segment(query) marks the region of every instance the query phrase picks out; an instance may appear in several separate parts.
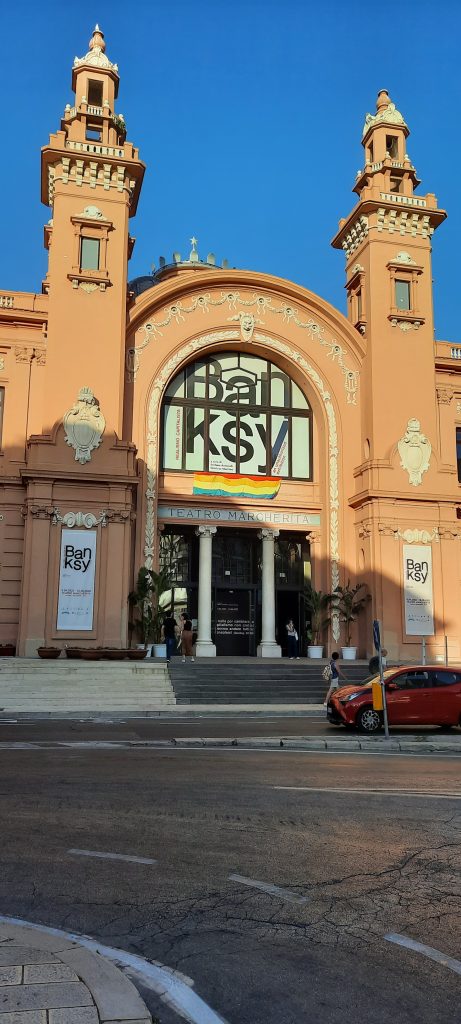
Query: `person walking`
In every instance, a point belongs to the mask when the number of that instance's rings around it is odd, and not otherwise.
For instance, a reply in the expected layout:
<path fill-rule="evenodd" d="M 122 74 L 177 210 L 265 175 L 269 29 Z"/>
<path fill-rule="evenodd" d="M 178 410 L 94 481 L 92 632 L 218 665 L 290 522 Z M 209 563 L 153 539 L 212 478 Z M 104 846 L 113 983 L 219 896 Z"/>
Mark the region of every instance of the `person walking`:
<path fill-rule="evenodd" d="M 193 636 L 192 631 L 192 622 L 187 612 L 182 612 L 180 617 L 181 619 L 181 645 L 182 661 L 186 662 L 186 657 L 190 657 L 192 662 L 195 660 L 193 654 L 192 640 Z"/>
<path fill-rule="evenodd" d="M 167 650 L 167 662 L 169 662 L 173 656 L 176 644 L 177 624 L 170 610 L 165 617 L 163 623 L 162 631 Z"/>
<path fill-rule="evenodd" d="M 324 702 L 324 706 L 327 706 L 331 695 L 335 689 L 339 688 L 340 682 L 339 683 L 340 678 L 347 682 L 347 680 L 344 674 L 338 664 L 339 658 L 339 652 L 333 652 L 329 663 L 330 675 L 329 674 L 330 685 Z"/>
<path fill-rule="evenodd" d="M 298 651 L 298 634 L 296 630 L 292 619 L 290 618 L 286 626 L 288 642 L 288 655 L 290 660 L 299 660 Z"/>

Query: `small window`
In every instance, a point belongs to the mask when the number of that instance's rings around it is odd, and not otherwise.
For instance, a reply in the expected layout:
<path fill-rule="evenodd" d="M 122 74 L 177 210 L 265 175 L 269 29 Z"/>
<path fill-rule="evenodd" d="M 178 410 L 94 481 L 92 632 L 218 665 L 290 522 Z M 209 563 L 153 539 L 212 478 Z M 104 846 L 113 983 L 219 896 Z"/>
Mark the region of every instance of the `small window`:
<path fill-rule="evenodd" d="M 398 138 L 394 136 L 386 136 L 386 150 L 389 154 L 391 158 L 398 159 Z"/>
<path fill-rule="evenodd" d="M 456 448 L 457 462 L 458 482 L 461 483 L 461 428 L 457 426 L 456 431 Z"/>
<path fill-rule="evenodd" d="M 103 82 L 88 80 L 88 104 L 97 106 L 102 107 L 103 99 Z"/>
<path fill-rule="evenodd" d="M 100 142 L 102 139 L 102 135 L 100 127 L 88 126 L 86 128 L 85 136 L 86 140 L 91 141 L 96 141 Z"/>
<path fill-rule="evenodd" d="M 395 279 L 395 305 L 398 310 L 409 311 L 411 308 L 410 282 L 408 281 Z"/>
<path fill-rule="evenodd" d="M 448 671 L 441 671 L 437 670 L 436 672 L 432 672 L 432 686 L 441 687 L 450 686 L 460 682 L 460 676 L 454 672 Z"/>
<path fill-rule="evenodd" d="M 391 177 L 390 180 L 390 190 L 392 194 L 401 193 L 402 187 L 402 183 L 403 183 L 401 178 Z"/>
<path fill-rule="evenodd" d="M 99 270 L 99 255 L 100 243 L 98 239 L 93 238 L 81 237 L 80 264 L 80 270 Z"/>
<path fill-rule="evenodd" d="M 368 160 L 371 164 L 372 163 L 374 159 L 374 149 L 373 144 L 371 141 L 368 148 Z"/>
<path fill-rule="evenodd" d="M 361 289 L 359 289 L 356 294 L 357 314 L 357 320 L 360 320 L 362 317 L 362 294 Z"/>

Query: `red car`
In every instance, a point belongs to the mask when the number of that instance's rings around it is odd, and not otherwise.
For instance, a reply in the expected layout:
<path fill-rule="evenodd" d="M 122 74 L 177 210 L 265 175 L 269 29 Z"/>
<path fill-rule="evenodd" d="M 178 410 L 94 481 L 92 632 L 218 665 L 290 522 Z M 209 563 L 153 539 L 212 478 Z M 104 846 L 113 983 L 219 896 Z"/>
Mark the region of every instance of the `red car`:
<path fill-rule="evenodd" d="M 438 725 L 446 728 L 461 725 L 461 668 L 425 665 L 386 670 L 384 674 L 389 725 Z M 373 709 L 371 678 L 365 684 L 342 686 L 333 692 L 327 707 L 327 717 L 331 724 L 342 724 L 348 727 L 355 727 L 366 733 L 375 733 L 383 727 L 383 713 Z"/>

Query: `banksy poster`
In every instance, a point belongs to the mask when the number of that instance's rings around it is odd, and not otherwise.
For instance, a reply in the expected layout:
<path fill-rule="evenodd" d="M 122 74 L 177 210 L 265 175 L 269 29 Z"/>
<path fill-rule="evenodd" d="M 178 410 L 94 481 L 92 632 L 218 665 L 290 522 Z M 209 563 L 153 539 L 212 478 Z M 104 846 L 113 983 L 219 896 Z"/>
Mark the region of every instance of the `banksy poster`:
<path fill-rule="evenodd" d="M 429 636 L 434 634 L 433 590 L 432 567 L 432 548 L 428 545 L 411 545 L 403 544 L 403 551 L 405 630 L 406 634 L 412 636 Z"/>
<path fill-rule="evenodd" d="M 57 630 L 70 631 L 92 631 L 93 625 L 94 590 L 97 534 L 95 530 L 85 530 L 63 529 L 61 536 L 61 546 L 57 625 Z"/>

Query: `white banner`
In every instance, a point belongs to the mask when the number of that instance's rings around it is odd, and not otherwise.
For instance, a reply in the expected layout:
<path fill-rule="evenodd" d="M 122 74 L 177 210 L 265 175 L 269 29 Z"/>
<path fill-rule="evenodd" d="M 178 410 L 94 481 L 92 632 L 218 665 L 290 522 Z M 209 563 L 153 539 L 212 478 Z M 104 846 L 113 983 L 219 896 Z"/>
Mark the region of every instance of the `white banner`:
<path fill-rule="evenodd" d="M 88 631 L 93 629 L 93 611 L 97 534 L 95 530 L 85 530 L 63 529 L 61 536 L 61 550 L 57 624 L 57 629 L 65 631 Z"/>
<path fill-rule="evenodd" d="M 403 544 L 403 551 L 405 630 L 406 634 L 412 636 L 429 636 L 434 634 L 433 590 L 432 569 L 432 548 L 428 545 L 413 545 Z"/>

